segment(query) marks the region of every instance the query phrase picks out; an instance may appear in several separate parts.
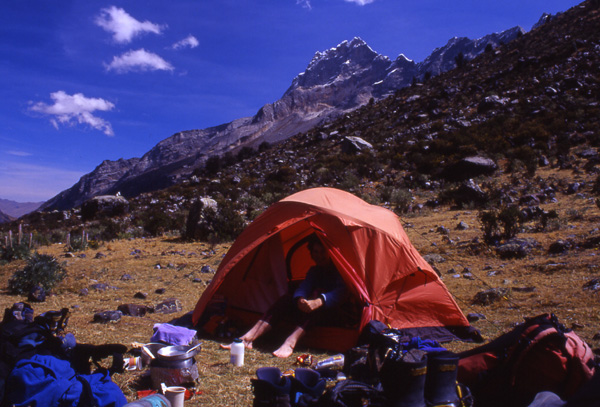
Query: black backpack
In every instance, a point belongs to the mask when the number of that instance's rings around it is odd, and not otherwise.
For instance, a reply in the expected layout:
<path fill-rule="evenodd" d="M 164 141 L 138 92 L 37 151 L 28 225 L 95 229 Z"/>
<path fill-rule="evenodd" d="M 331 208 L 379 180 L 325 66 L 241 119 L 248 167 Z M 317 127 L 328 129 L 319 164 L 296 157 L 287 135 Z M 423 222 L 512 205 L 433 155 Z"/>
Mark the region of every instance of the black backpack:
<path fill-rule="evenodd" d="M 383 390 L 378 386 L 376 387 L 360 381 L 352 380 L 343 380 L 338 382 L 335 386 L 329 389 L 320 397 L 317 405 L 321 407 L 361 407 L 365 406 L 382 407 L 386 405 L 386 400 L 383 394 Z"/>

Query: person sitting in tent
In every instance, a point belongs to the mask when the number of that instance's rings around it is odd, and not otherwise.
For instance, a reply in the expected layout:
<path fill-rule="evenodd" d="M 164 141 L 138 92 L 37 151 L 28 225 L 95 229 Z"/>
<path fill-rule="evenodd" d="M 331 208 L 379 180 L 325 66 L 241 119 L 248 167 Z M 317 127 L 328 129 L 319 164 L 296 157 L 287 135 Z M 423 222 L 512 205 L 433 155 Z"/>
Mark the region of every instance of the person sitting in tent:
<path fill-rule="evenodd" d="M 253 327 L 240 338 L 247 348 L 251 348 L 254 341 L 272 328 L 275 323 L 285 317 L 291 315 L 295 328 L 280 347 L 272 353 L 276 357 L 285 358 L 291 355 L 297 343 L 310 325 L 318 321 L 330 320 L 336 306 L 342 303 L 348 296 L 348 290 L 342 278 L 338 272 L 325 247 L 316 235 L 308 241 L 308 247 L 312 260 L 316 263 L 308 271 L 305 278 L 295 291 L 292 298 L 289 294 L 283 296 L 271 306 L 267 312 L 261 317 Z M 220 345 L 225 349 L 229 349 L 232 345 Z"/>

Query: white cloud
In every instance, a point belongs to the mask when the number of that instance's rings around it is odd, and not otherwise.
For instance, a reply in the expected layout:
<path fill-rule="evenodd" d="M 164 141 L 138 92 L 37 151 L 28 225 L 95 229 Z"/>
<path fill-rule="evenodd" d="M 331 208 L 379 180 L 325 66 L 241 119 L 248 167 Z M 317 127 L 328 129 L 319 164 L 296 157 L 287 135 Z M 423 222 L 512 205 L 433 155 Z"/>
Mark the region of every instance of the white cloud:
<path fill-rule="evenodd" d="M 50 96 L 54 103 L 50 105 L 43 102 L 38 102 L 31 105 L 29 110 L 52 116 L 51 122 L 58 130 L 59 124 L 72 124 L 76 122 L 80 124 L 86 124 L 95 129 L 103 131 L 107 136 L 113 136 L 114 134 L 111 124 L 103 119 L 92 115 L 96 111 L 108 111 L 114 109 L 114 104 L 103 99 L 99 98 L 89 98 L 80 93 L 69 95 L 62 91 L 52 92 Z"/>
<path fill-rule="evenodd" d="M 373 3 L 376 0 L 344 0 L 344 1 L 357 4 L 358 5 L 362 6 Z"/>
<path fill-rule="evenodd" d="M 312 8 L 310 0 L 296 0 L 296 4 L 299 5 L 300 5 L 304 8 L 311 10 Z"/>
<path fill-rule="evenodd" d="M 32 154 L 27 152 L 14 150 L 10 150 L 6 152 L 6 153 L 13 156 L 22 157 L 27 157 L 32 155 Z"/>
<path fill-rule="evenodd" d="M 96 17 L 95 23 L 106 31 L 112 33 L 114 40 L 119 43 L 130 43 L 134 37 L 147 32 L 161 34 L 162 29 L 165 27 L 148 21 L 140 22 L 127 13 L 124 9 L 113 6 L 101 10 L 100 15 Z"/>
<path fill-rule="evenodd" d="M 140 50 L 130 51 L 119 56 L 115 56 L 110 64 L 105 65 L 107 70 L 113 70 L 119 73 L 125 73 L 131 71 L 143 71 L 166 70 L 171 71 L 175 69 L 171 64 L 156 54 L 149 52 L 144 49 L 138 49 Z"/>
<path fill-rule="evenodd" d="M 194 35 L 189 35 L 189 36 L 173 44 L 172 47 L 175 50 L 188 47 L 191 48 L 195 48 L 199 46 L 199 42 L 196 37 L 192 36 Z"/>
<path fill-rule="evenodd" d="M 84 171 L 74 171 L 40 165 L 27 164 L 15 161 L 4 161 L 0 163 L 0 198 L 9 199 L 19 202 L 31 202 L 46 201 L 60 192 L 74 185 L 80 177 L 84 175 Z"/>

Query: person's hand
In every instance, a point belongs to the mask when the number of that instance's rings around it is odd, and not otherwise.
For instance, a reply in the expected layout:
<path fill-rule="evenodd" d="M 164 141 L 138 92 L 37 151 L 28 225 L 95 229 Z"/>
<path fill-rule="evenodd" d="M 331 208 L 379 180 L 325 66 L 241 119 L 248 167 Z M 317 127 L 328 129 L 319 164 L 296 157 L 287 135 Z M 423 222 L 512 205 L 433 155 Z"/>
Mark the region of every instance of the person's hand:
<path fill-rule="evenodd" d="M 298 307 L 301 311 L 305 313 L 309 313 L 314 311 L 324 305 L 324 303 L 323 299 L 319 297 L 319 298 L 314 299 L 312 300 L 308 300 L 304 298 L 300 298 L 297 303 Z"/>

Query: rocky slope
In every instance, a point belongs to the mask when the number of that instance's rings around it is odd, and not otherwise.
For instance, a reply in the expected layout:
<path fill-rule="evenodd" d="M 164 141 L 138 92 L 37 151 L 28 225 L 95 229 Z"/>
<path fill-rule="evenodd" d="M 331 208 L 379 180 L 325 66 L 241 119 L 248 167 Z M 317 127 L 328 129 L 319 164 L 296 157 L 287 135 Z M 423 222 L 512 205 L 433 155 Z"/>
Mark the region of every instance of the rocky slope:
<path fill-rule="evenodd" d="M 201 130 L 182 131 L 160 142 L 141 158 L 121 159 L 117 161 L 104 161 L 90 173 L 83 176 L 77 184 L 44 203 L 42 209 L 67 209 L 80 205 L 93 196 L 120 193 L 130 198 L 140 193 L 160 189 L 176 183 L 179 178 L 188 176 L 205 162 L 208 157 L 236 151 L 243 146 L 256 148 L 261 142 L 277 142 L 306 131 L 367 103 L 371 98 L 380 99 L 412 83 L 414 79 L 426 76 L 435 76 L 456 66 L 456 59 L 459 54 L 467 61 L 484 52 L 486 46 L 494 47 L 512 40 L 523 33 L 523 29 L 516 27 L 499 34 L 492 34 L 476 40 L 465 38 L 453 38 L 443 47 L 437 49 L 421 63 L 416 63 L 401 55 L 394 61 L 373 51 L 364 41 L 358 38 L 343 42 L 336 47 L 323 52 L 317 52 L 305 71 L 294 78 L 290 87 L 277 102 L 265 105 L 252 117 L 241 118 L 222 125 Z"/>

